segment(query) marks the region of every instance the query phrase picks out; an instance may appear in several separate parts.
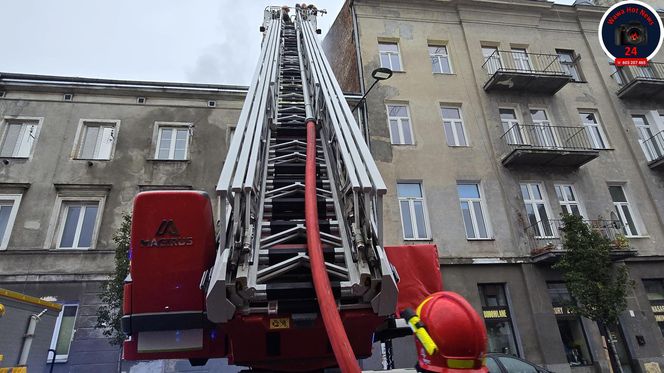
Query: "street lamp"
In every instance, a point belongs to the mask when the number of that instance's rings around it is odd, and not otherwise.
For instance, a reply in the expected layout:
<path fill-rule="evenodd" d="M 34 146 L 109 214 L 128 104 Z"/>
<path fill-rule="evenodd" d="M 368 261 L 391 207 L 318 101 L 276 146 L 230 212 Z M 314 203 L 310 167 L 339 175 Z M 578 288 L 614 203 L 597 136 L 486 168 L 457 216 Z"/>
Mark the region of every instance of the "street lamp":
<path fill-rule="evenodd" d="M 362 97 L 352 110 L 353 113 L 362 103 L 365 99 L 367 95 L 378 82 L 380 81 L 389 79 L 393 74 L 392 70 L 388 68 L 381 67 L 376 69 L 372 71 L 371 75 L 375 80 L 374 82 Z"/>

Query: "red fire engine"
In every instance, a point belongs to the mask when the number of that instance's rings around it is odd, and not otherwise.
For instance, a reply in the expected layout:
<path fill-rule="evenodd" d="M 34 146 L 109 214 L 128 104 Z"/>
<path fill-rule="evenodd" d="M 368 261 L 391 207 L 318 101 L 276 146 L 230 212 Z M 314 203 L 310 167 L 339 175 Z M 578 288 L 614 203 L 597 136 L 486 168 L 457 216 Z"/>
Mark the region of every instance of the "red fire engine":
<path fill-rule="evenodd" d="M 359 372 L 357 359 L 370 356 L 373 341 L 403 335 L 404 328 L 415 335 L 421 369 L 440 372 L 449 370 L 486 371 L 482 360 L 486 344 L 486 332 L 478 315 L 462 297 L 442 290 L 436 246 L 384 247 L 382 242 L 383 196 L 387 190 L 360 130 L 316 38 L 316 9 L 296 7 L 292 17 L 284 7 L 268 7 L 265 11 L 261 55 L 217 185 L 217 222 L 207 193 L 194 191 L 141 192 L 134 200 L 130 275 L 125 285 L 123 328 L 129 337 L 124 346 L 124 359 L 189 359 L 192 364 L 203 365 L 210 358 L 227 357 L 231 363 L 259 370 L 282 371 L 311 371 L 337 366 L 344 372 Z M 406 328 L 396 327 L 401 317 L 407 320 Z"/>

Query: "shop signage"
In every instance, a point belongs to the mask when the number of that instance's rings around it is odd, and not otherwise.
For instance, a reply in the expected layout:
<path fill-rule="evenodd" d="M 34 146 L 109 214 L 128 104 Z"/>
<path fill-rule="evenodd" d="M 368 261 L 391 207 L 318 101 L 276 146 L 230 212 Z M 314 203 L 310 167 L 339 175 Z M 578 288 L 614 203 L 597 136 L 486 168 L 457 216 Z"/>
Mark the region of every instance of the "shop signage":
<path fill-rule="evenodd" d="M 483 315 L 484 319 L 505 319 L 505 320 L 509 319 L 509 313 L 507 308 L 505 307 L 484 307 L 483 310 Z"/>

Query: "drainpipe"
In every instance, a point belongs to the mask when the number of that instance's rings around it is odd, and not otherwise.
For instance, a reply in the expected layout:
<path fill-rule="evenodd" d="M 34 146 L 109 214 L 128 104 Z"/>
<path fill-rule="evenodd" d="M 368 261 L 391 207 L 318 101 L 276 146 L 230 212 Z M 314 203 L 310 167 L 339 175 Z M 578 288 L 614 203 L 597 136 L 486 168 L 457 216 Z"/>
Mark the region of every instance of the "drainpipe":
<path fill-rule="evenodd" d="M 358 23 L 357 21 L 357 17 L 354 6 L 354 0 L 349 0 L 348 3 L 351 14 L 353 29 L 353 36 L 355 45 L 358 73 L 358 78 L 360 86 L 360 90 L 362 94 L 366 94 L 365 90 L 364 75 L 360 44 Z M 361 130 L 363 130 L 365 139 L 369 148 L 371 148 L 370 134 L 367 109 L 366 101 L 364 101 L 358 115 L 362 124 Z"/>
<path fill-rule="evenodd" d="M 29 321 L 27 330 L 25 335 L 21 352 L 18 363 L 18 366 L 26 366 L 31 346 L 34 336 L 37 323 L 40 319 L 47 311 L 47 309 L 45 309 L 38 314 L 31 315 Z"/>

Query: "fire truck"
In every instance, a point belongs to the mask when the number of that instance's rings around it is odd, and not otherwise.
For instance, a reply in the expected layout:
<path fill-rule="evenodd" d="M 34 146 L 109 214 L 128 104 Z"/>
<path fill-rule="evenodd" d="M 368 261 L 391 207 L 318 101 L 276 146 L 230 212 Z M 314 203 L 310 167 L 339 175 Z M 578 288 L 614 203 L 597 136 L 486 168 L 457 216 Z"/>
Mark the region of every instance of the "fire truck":
<path fill-rule="evenodd" d="M 414 332 L 422 369 L 434 371 L 453 369 L 484 371 L 482 358 L 486 347 L 486 331 L 477 314 L 463 298 L 442 289 L 435 245 L 383 247 L 383 198 L 387 190 L 365 140 L 317 38 L 317 8 L 266 7 L 261 30 L 263 37 L 260 57 L 216 187 L 216 212 L 207 193 L 195 191 L 157 191 L 140 193 L 135 197 L 132 224 L 130 275 L 125 283 L 122 326 L 128 337 L 124 344 L 124 358 L 129 360 L 160 359 L 188 359 L 194 365 L 203 365 L 210 358 L 228 357 L 230 363 L 261 371 L 314 371 L 337 366 L 344 372 L 359 372 L 357 360 L 371 355 L 372 342 Z"/>

